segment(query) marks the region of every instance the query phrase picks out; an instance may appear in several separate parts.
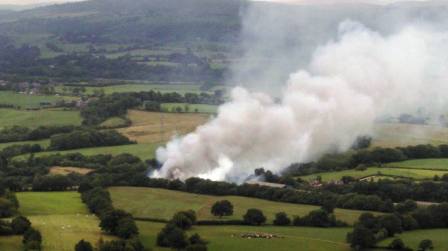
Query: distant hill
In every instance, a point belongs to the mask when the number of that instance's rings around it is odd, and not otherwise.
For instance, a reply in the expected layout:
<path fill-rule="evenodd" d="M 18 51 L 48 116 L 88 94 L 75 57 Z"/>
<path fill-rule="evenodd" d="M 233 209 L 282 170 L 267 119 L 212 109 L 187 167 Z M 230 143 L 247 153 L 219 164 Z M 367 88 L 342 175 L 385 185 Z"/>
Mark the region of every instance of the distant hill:
<path fill-rule="evenodd" d="M 7 34 L 22 33 L 51 33 L 73 42 L 148 42 L 153 41 L 164 42 L 204 40 L 209 41 L 222 41 L 232 39 L 238 34 L 240 24 L 239 13 L 244 4 L 239 0 L 134 0 L 130 1 L 116 0 L 94 0 L 83 2 L 52 5 L 3 16 L 0 20 L 0 30 Z"/>

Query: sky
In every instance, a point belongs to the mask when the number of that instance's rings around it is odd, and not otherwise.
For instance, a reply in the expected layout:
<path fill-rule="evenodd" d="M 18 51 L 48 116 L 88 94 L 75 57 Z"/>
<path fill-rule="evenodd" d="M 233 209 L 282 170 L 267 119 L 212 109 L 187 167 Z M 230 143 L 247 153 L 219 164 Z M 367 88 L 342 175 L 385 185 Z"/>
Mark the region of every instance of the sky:
<path fill-rule="evenodd" d="M 362 1 L 363 2 L 378 4 L 386 4 L 406 1 L 410 1 L 408 0 L 257 0 L 259 1 L 280 2 L 295 3 L 299 4 L 322 3 L 332 3 L 332 4 L 340 2 L 345 2 L 343 3 L 349 2 L 358 3 Z M 79 0 L 0 0 L 0 4 L 26 5 L 31 4 L 54 3 L 81 1 Z M 413 0 L 416 1 L 428 1 L 426 0 Z"/>
<path fill-rule="evenodd" d="M 0 0 L 0 4 L 11 5 L 25 5 L 34 4 L 51 3 L 55 3 L 68 2 L 81 1 L 79 0 Z"/>
<path fill-rule="evenodd" d="M 276 2 L 285 3 L 306 4 L 317 4 L 315 3 L 323 4 L 327 4 L 348 3 L 361 3 L 359 2 L 367 3 L 384 5 L 387 4 L 391 4 L 399 2 L 410 2 L 408 1 L 420 2 L 429 1 L 427 0 L 255 0 L 258 1 Z"/>

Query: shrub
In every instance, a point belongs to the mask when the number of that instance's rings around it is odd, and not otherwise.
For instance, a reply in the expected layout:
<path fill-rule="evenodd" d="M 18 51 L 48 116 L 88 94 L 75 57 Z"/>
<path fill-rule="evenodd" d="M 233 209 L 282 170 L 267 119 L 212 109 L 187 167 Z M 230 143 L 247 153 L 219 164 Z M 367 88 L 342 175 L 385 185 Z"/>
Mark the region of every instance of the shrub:
<path fill-rule="evenodd" d="M 266 222 L 266 218 L 261 210 L 257 209 L 248 209 L 246 213 L 243 217 L 244 220 L 246 224 L 253 225 L 260 225 Z"/>
<path fill-rule="evenodd" d="M 287 215 L 285 212 L 280 212 L 275 215 L 274 225 L 284 226 L 286 225 L 290 225 L 291 221 L 291 220 Z"/>
<path fill-rule="evenodd" d="M 75 251 L 93 251 L 93 247 L 90 242 L 89 242 L 82 240 L 78 242 L 75 246 Z"/>
<path fill-rule="evenodd" d="M 31 226 L 31 222 L 25 217 L 23 216 L 19 216 L 15 218 L 14 218 L 11 223 L 11 227 L 15 235 L 21 235 L 23 234 L 28 230 L 29 230 Z"/>

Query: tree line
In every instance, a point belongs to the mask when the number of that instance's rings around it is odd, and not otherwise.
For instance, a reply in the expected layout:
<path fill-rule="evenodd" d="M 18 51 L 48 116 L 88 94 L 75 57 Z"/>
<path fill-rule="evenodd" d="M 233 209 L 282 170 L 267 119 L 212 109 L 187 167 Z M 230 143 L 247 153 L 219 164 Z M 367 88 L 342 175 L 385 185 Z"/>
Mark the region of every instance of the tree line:
<path fill-rule="evenodd" d="M 20 141 L 33 141 L 37 140 L 46 139 L 54 135 L 64 133 L 68 133 L 74 131 L 77 127 L 69 125 L 55 126 L 40 126 L 36 128 L 32 129 L 27 127 L 19 126 L 15 126 L 7 128 L 0 130 L 0 143 L 4 143 Z"/>
<path fill-rule="evenodd" d="M 198 94 L 192 93 L 188 93 L 183 96 L 177 92 L 163 93 L 152 91 L 147 92 L 117 93 L 110 94 L 88 102 L 87 106 L 81 109 L 81 117 L 82 115 L 84 125 L 97 125 L 104 121 L 108 118 L 118 116 L 122 116 L 126 115 L 128 109 L 138 107 L 142 107 L 147 110 L 154 111 L 160 111 L 161 103 L 179 103 L 202 104 L 212 104 L 214 105 L 223 103 L 223 92 L 218 91 L 213 94 L 204 93 Z"/>

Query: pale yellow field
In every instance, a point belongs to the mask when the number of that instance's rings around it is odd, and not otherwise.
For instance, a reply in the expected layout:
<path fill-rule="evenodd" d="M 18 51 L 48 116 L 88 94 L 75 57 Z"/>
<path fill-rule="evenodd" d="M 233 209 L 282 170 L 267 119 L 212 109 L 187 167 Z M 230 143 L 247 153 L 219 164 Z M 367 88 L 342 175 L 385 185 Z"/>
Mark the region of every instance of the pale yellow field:
<path fill-rule="evenodd" d="M 191 132 L 198 126 L 208 121 L 209 115 L 201 114 L 188 114 L 166 113 L 149 112 L 133 110 L 129 110 L 127 117 L 132 121 L 132 125 L 130 127 L 119 129 L 118 131 L 132 140 L 134 140 L 140 143 L 153 143 L 166 142 L 176 135 L 182 135 Z"/>
<path fill-rule="evenodd" d="M 444 144 L 448 144 L 448 128 L 438 127 L 436 126 L 422 125 L 402 124 L 396 123 L 392 123 L 388 124 L 376 124 L 374 134 L 372 145 L 374 147 L 380 146 L 383 147 L 393 147 L 413 145 L 422 144 L 432 144 L 437 145 Z"/>
<path fill-rule="evenodd" d="M 73 173 L 84 175 L 85 175 L 95 170 L 86 168 L 70 167 L 52 167 L 50 170 L 50 174 L 57 175 L 67 175 Z"/>

